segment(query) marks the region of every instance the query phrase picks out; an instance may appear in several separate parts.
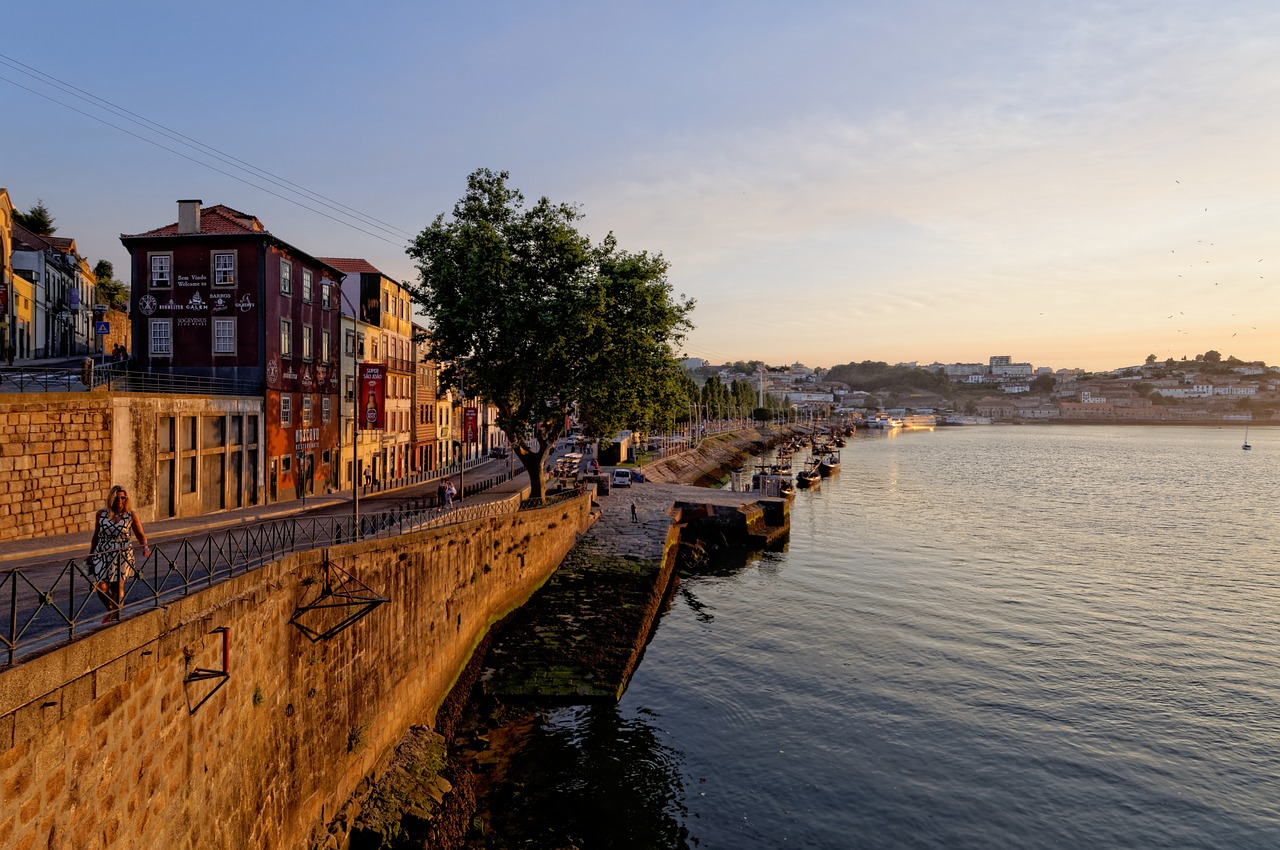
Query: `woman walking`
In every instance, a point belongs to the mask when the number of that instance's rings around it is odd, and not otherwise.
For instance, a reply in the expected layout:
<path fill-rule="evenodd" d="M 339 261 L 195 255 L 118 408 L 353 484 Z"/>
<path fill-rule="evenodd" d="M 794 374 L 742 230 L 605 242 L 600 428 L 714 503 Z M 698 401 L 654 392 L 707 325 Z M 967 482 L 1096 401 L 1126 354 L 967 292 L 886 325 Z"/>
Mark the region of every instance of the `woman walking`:
<path fill-rule="evenodd" d="M 151 553 L 140 519 L 131 510 L 128 493 L 121 485 L 112 486 L 107 501 L 107 507 L 96 514 L 91 546 L 90 569 L 94 579 L 95 590 L 111 610 L 102 622 L 118 620 L 124 599 L 125 583 L 134 573 L 134 555 L 131 534 L 142 544 L 144 558 Z"/>

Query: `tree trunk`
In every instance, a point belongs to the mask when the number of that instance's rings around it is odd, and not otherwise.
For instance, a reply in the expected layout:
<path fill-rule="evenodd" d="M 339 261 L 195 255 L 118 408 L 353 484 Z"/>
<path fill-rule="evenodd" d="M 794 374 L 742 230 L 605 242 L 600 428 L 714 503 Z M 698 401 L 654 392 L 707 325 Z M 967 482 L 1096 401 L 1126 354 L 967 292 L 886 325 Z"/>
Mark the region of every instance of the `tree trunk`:
<path fill-rule="evenodd" d="M 550 451 L 550 445 L 544 445 L 537 451 L 517 451 L 516 455 L 525 468 L 530 480 L 530 498 L 539 499 L 544 498 L 546 494 L 546 480 L 545 459 Z"/>

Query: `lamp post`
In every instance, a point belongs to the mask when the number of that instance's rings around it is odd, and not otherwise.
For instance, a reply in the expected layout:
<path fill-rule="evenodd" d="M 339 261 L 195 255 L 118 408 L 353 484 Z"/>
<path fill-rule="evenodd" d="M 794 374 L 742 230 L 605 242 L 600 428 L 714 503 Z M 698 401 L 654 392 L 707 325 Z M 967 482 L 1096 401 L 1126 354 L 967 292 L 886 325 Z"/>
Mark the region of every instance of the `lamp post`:
<path fill-rule="evenodd" d="M 462 414 L 461 433 L 461 454 L 459 470 L 460 483 L 458 490 L 458 501 L 462 502 L 465 496 L 465 472 L 467 436 L 465 414 L 466 407 L 465 403 L 464 380 L 462 373 L 458 369 L 458 389 L 460 405 L 460 410 Z"/>

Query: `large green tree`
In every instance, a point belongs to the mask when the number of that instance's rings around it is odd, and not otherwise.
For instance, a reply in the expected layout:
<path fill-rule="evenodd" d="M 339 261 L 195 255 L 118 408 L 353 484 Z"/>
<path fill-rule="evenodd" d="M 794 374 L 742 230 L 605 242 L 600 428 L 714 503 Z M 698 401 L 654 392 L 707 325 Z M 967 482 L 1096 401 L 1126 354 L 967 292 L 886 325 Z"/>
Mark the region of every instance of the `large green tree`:
<path fill-rule="evenodd" d="M 416 261 L 420 279 L 408 289 L 428 316 L 430 357 L 442 364 L 443 387 L 458 386 L 496 406 L 498 422 L 530 476 L 533 497 L 545 494 L 545 461 L 574 409 L 591 437 L 611 436 L 618 428 L 667 421 L 682 408 L 684 392 L 675 352 L 688 328 L 693 301 L 674 298 L 667 278 L 668 264 L 661 255 L 621 251 L 610 234 L 597 247 L 576 227 L 582 216 L 577 207 L 541 198 L 528 207 L 521 192 L 507 185 L 508 173 L 481 169 L 468 176 L 466 193 L 454 206 L 450 219 L 441 214 L 409 245 L 408 253 Z"/>

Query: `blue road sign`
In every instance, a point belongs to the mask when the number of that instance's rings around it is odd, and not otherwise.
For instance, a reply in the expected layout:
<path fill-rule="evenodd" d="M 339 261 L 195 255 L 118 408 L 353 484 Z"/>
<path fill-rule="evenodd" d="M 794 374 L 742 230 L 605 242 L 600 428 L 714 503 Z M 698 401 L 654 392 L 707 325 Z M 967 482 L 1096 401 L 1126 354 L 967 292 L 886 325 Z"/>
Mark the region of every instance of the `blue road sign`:
<path fill-rule="evenodd" d="M 102 336 L 108 335 L 110 330 L 110 323 L 107 321 L 95 322 L 95 334 Z"/>

